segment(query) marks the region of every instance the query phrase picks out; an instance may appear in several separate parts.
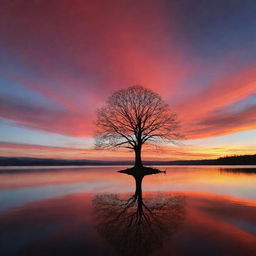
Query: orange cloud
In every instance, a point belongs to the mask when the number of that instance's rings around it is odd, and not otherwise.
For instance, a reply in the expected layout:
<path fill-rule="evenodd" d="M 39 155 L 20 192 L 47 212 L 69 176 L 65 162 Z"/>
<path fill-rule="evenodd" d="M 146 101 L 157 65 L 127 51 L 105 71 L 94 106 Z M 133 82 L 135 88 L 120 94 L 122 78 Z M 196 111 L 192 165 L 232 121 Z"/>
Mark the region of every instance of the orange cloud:
<path fill-rule="evenodd" d="M 102 150 L 98 151 L 93 148 L 86 148 L 62 147 L 46 146 L 26 144 L 10 143 L 0 142 L 0 155 L 8 157 L 14 156 L 25 157 L 56 158 L 65 159 L 77 159 L 100 160 L 134 160 L 134 152 L 127 150 L 120 150 L 116 151 L 112 150 Z M 179 160 L 204 159 L 211 159 L 227 155 L 242 154 L 251 154 L 255 153 L 255 148 L 238 145 L 222 147 L 194 147 L 186 145 L 181 146 L 163 146 L 155 147 L 145 146 L 142 153 L 144 160 L 160 160 L 164 161 Z"/>

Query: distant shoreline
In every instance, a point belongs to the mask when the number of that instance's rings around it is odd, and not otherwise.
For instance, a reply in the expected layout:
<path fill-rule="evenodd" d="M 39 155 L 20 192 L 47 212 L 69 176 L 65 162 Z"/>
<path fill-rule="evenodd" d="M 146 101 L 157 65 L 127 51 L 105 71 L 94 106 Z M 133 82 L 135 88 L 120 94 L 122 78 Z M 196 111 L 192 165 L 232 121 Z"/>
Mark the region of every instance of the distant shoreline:
<path fill-rule="evenodd" d="M 73 160 L 51 159 L 35 158 L 13 157 L 0 157 L 0 166 L 90 166 L 88 165 L 95 166 L 114 166 L 133 165 L 134 161 L 108 161 L 86 160 Z M 187 160 L 165 161 L 143 161 L 144 165 L 157 165 L 161 166 L 168 165 L 224 165 L 256 165 L 256 154 L 252 155 L 229 156 L 216 159 L 196 160 Z"/>

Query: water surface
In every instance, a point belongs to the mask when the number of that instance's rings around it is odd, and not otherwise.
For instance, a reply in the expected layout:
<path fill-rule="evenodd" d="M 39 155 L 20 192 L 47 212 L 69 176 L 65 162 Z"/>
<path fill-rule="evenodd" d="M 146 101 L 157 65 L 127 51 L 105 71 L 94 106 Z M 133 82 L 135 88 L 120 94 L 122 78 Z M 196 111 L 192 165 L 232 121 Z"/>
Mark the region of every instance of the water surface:
<path fill-rule="evenodd" d="M 9 167 L 0 169 L 0 255 L 256 255 L 256 167 L 234 166 L 187 166 L 158 167 L 162 170 L 166 170 L 166 174 L 147 175 L 142 179 L 142 199 L 144 212 L 138 211 L 138 206 L 132 201 L 135 190 L 135 179 L 129 175 L 117 173 L 122 167 L 75 167 Z"/>

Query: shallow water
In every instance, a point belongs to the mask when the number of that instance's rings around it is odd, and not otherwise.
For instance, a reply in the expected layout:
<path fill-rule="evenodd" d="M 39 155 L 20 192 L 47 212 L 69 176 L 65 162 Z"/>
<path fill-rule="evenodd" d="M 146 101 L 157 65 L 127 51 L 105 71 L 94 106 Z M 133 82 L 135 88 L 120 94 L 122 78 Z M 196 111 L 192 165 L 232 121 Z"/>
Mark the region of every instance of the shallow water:
<path fill-rule="evenodd" d="M 133 196 L 135 189 L 135 182 L 134 177 L 116 172 L 124 167 L 111 167 L 34 167 L 0 168 L 0 255 L 177 255 L 256 255 L 256 166 L 247 167 L 243 166 L 236 167 L 230 166 L 184 166 L 158 167 L 162 170 L 166 170 L 166 174 L 147 175 L 143 178 L 142 185 L 143 211 L 138 211 L 139 207 L 133 201 Z"/>

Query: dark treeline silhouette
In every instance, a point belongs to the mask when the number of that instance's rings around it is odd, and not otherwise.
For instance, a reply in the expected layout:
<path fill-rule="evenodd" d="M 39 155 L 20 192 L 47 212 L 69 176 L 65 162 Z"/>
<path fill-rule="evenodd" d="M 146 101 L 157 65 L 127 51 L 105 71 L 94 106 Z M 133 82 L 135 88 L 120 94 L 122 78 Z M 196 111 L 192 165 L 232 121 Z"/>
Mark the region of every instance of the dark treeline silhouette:
<path fill-rule="evenodd" d="M 0 157 L 0 166 L 46 166 L 77 165 L 132 165 L 134 161 L 109 161 L 87 160 L 74 160 L 52 159 L 35 158 L 13 157 Z M 148 165 L 256 165 L 256 155 L 241 155 L 239 156 L 228 156 L 216 159 L 200 160 L 189 160 L 167 161 L 143 161 L 143 164 Z"/>
<path fill-rule="evenodd" d="M 101 236 L 114 248 L 116 255 L 137 255 L 144 256 L 149 255 L 160 249 L 163 245 L 178 229 L 183 222 L 185 217 L 185 197 L 182 195 L 177 195 L 163 196 L 159 195 L 142 197 L 142 181 L 145 175 L 138 171 L 137 174 L 132 175 L 135 181 L 135 194 L 127 200 L 116 194 L 109 194 L 97 195 L 93 201 L 95 221 L 96 228 Z"/>
<path fill-rule="evenodd" d="M 238 165 L 242 164 L 255 165 L 256 163 L 256 155 L 237 155 L 239 156 L 233 155 L 235 156 L 229 156 L 218 158 L 216 161 L 220 164 L 225 164 Z"/>
<path fill-rule="evenodd" d="M 131 165 L 133 161 L 110 161 L 90 160 L 76 160 L 58 159 L 40 158 L 20 157 L 0 157 L 0 166 L 63 166 L 61 165 L 66 166 L 65 165 L 69 166 L 76 165 L 74 166 L 85 165 Z"/>
<path fill-rule="evenodd" d="M 256 165 L 256 154 L 252 155 L 238 155 L 221 157 L 216 159 L 196 160 L 188 160 L 174 161 L 170 161 L 166 162 L 166 164 L 175 165 Z"/>

